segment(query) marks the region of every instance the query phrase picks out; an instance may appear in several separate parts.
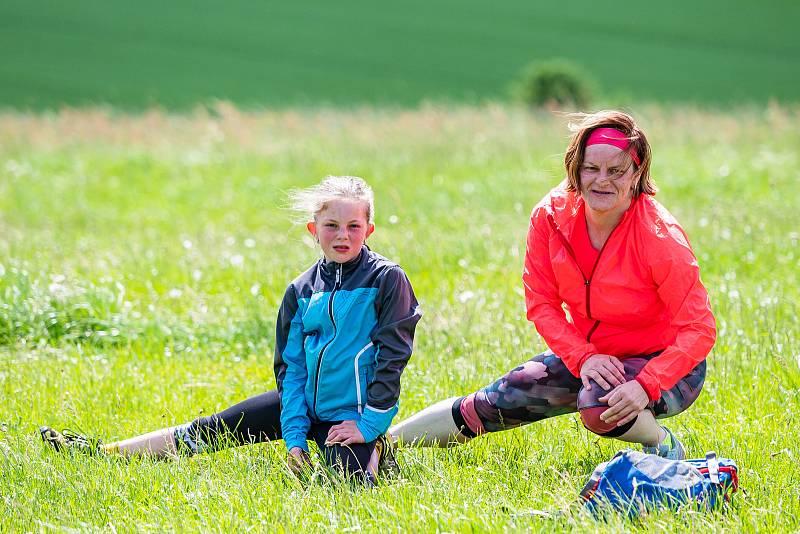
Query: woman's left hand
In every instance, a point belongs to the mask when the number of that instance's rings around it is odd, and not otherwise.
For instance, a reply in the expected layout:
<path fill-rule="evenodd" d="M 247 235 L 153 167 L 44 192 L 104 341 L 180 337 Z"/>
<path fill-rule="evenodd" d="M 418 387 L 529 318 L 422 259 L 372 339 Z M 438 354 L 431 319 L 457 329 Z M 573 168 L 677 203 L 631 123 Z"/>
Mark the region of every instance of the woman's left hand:
<path fill-rule="evenodd" d="M 336 444 L 343 445 L 348 445 L 360 443 L 365 443 L 364 437 L 358 428 L 355 420 L 346 420 L 341 423 L 335 425 L 330 428 L 325 444 L 330 445 Z"/>
<path fill-rule="evenodd" d="M 609 404 L 609 409 L 605 411 L 600 415 L 600 419 L 605 422 L 618 424 L 616 426 L 621 426 L 636 418 L 641 411 L 645 409 L 649 402 L 649 398 L 646 392 L 637 380 L 631 380 L 618 386 L 604 396 L 597 400 Z"/>

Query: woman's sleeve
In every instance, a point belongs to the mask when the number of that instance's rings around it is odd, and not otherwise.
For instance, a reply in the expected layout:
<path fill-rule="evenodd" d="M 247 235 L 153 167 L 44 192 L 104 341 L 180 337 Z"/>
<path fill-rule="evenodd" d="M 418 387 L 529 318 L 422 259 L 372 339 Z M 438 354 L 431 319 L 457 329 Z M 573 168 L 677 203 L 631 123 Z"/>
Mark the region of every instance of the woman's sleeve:
<path fill-rule="evenodd" d="M 660 297 L 667 307 L 671 327 L 676 333 L 675 342 L 647 364 L 636 378 L 646 391 L 651 400 L 657 400 L 663 391 L 671 389 L 681 378 L 685 376 L 708 355 L 716 340 L 716 323 L 711 308 L 708 294 L 700 279 L 699 266 L 686 236 L 678 224 L 671 224 L 658 244 L 647 249 L 652 277 Z"/>
<path fill-rule="evenodd" d="M 372 381 L 367 388 L 367 400 L 362 416 L 357 425 L 366 442 L 373 441 L 386 432 L 398 410 L 401 375 L 412 353 L 415 328 L 421 317 L 421 312 L 410 282 L 400 267 L 393 267 L 386 272 L 381 281 L 378 294 L 377 325 L 371 336 L 372 342 L 377 347 L 375 375 Z"/>
<path fill-rule="evenodd" d="M 528 320 L 533 322 L 537 331 L 545 341 L 550 349 L 562 360 L 573 375 L 578 377 L 583 363 L 591 356 L 598 352 L 593 344 L 587 342 L 574 325 L 567 320 L 562 301 L 558 294 L 558 286 L 551 262 L 549 242 L 552 228 L 543 207 L 537 207 L 532 214 L 528 235 L 523 280 Z"/>
<path fill-rule="evenodd" d="M 307 371 L 304 351 L 302 318 L 299 305 L 294 288 L 290 285 L 287 289 L 279 310 L 277 319 L 274 364 L 277 385 L 281 398 L 281 424 L 282 434 L 288 451 L 297 446 L 308 452 L 307 436 L 310 425 L 310 420 L 304 392 L 307 379 Z"/>

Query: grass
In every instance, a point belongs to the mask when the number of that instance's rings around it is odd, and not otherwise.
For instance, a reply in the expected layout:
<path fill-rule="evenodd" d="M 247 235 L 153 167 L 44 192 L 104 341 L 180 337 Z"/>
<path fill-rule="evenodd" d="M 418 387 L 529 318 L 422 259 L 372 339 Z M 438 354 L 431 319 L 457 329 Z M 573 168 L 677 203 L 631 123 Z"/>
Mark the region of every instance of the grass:
<path fill-rule="evenodd" d="M 524 314 L 520 276 L 529 209 L 561 178 L 560 158 L 568 136 L 563 119 L 501 107 L 460 108 L 424 107 L 416 111 L 298 109 L 250 114 L 222 104 L 213 113 L 128 115 L 90 110 L 36 115 L 9 113 L 0 116 L 0 499 L 3 504 L 0 531 L 337 530 L 495 531 L 499 530 L 786 531 L 800 529 L 800 504 L 794 489 L 800 477 L 796 431 L 800 409 L 798 244 L 800 111 L 797 107 L 746 108 L 724 114 L 684 108 L 643 107 L 636 110 L 654 146 L 653 172 L 661 188 L 658 198 L 678 217 L 691 237 L 718 321 L 719 333 L 703 394 L 692 408 L 669 422 L 696 456 L 710 449 L 738 461 L 743 489 L 726 513 L 659 512 L 637 523 L 613 517 L 609 524 L 594 522 L 575 506 L 576 494 L 595 465 L 609 458 L 623 445 L 594 437 L 572 415 L 487 437 L 451 450 L 401 450 L 402 478 L 365 491 L 319 481 L 304 488 L 283 467 L 283 444 L 258 445 L 180 461 L 121 460 L 52 454 L 40 444 L 37 425 L 70 426 L 111 441 L 208 414 L 275 385 L 271 368 L 275 309 L 287 282 L 317 258 L 316 250 L 284 208 L 286 189 L 313 184 L 326 174 L 358 174 L 370 180 L 377 193 L 377 228 L 371 247 L 403 264 L 426 311 L 404 379 L 400 419 L 436 400 L 476 389 L 544 348 Z M 530 509 L 557 512 L 550 520 L 529 515 Z"/>
<path fill-rule="evenodd" d="M 798 4 L 789 0 L 692 2 L 685 0 L 632 9 L 583 0 L 571 2 L 527 2 L 519 0 L 492 5 L 476 0 L 428 2 L 415 0 L 396 5 L 359 0 L 255 3 L 238 0 L 222 4 L 208 0 L 192 2 L 136 2 L 84 0 L 66 3 L 52 0 L 5 0 L 0 8 L 0 107 L 44 109 L 105 104 L 139 110 L 157 106 L 186 109 L 222 98 L 246 106 L 290 107 L 322 102 L 338 106 L 372 104 L 413 107 L 424 101 L 477 102 L 505 97 L 509 84 L 529 62 L 566 58 L 598 82 L 602 96 L 626 103 L 633 99 L 675 102 L 692 101 L 715 105 L 770 100 L 796 102 L 800 96 L 800 53 L 795 26 L 800 14 Z"/>

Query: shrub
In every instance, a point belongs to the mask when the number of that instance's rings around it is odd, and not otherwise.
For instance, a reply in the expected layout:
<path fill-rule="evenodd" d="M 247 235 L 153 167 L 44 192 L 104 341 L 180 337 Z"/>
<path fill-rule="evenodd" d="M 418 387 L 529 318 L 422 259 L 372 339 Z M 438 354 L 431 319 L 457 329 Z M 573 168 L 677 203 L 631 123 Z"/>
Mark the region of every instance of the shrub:
<path fill-rule="evenodd" d="M 564 60 L 551 60 L 551 61 L 532 63 L 523 69 L 518 79 L 512 86 L 512 93 L 515 99 L 531 107 L 537 107 L 560 108 L 566 106 L 574 106 L 578 108 L 587 108 L 592 98 L 594 83 L 586 73 L 579 66 Z"/>

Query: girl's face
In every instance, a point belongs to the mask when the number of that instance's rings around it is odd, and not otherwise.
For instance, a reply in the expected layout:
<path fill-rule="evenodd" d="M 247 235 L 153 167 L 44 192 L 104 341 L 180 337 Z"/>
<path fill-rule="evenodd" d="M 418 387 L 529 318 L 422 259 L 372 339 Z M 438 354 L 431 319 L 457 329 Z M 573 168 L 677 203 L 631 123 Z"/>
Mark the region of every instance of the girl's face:
<path fill-rule="evenodd" d="M 345 263 L 357 257 L 368 236 L 374 231 L 374 225 L 367 222 L 367 206 L 363 201 L 347 199 L 335 199 L 327 203 L 326 207 L 315 215 L 315 220 L 307 223 L 307 229 L 318 241 L 327 260 L 339 263 Z"/>
<path fill-rule="evenodd" d="M 630 156 L 620 149 L 614 146 L 605 144 L 596 144 L 585 148 L 584 159 L 580 172 L 580 192 L 588 208 L 599 213 L 623 213 L 630 205 L 632 195 L 638 176 Z"/>

